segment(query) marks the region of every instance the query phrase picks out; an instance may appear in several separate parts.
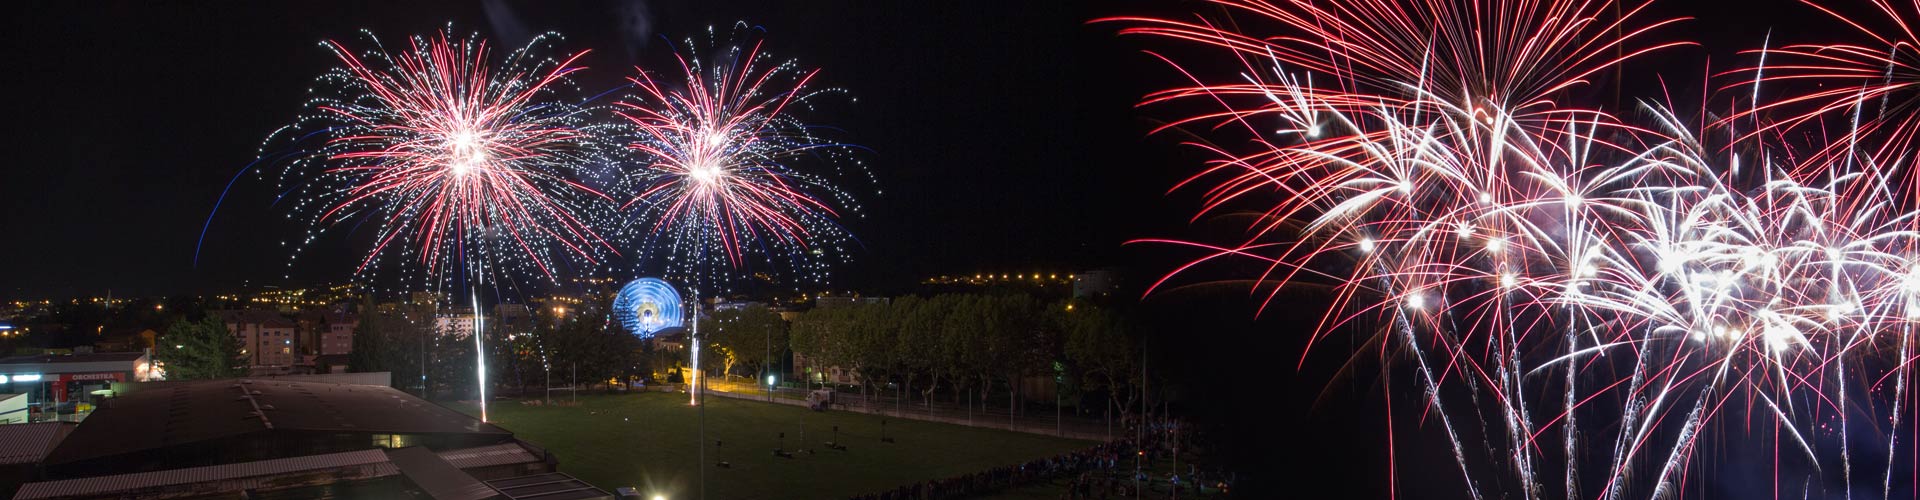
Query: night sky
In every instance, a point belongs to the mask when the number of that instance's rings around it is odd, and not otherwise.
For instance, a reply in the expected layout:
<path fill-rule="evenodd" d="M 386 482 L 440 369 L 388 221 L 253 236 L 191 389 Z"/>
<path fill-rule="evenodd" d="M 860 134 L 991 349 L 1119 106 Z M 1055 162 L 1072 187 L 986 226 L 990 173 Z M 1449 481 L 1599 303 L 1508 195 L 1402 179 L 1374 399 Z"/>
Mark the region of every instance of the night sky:
<path fill-rule="evenodd" d="M 301 230 L 272 206 L 272 182 L 244 176 L 215 217 L 197 268 L 192 254 L 203 223 L 230 178 L 253 159 L 262 137 L 299 113 L 309 81 L 336 63 L 317 42 L 371 29 L 390 42 L 453 25 L 517 47 L 532 33 L 557 30 L 569 36 L 562 51 L 590 50 L 583 87 L 610 90 L 637 65 L 664 65 L 673 52 L 663 43 L 742 21 L 765 27 L 768 51 L 821 69 L 821 85 L 846 88 L 857 101 L 827 99 L 810 121 L 845 129 L 845 139 L 873 150 L 863 157 L 879 185 L 844 179 L 866 208 L 845 223 L 866 246 L 835 282 L 845 288 L 890 289 L 941 273 L 1068 271 L 1115 266 L 1136 280 L 1156 277 L 1192 255 L 1124 241 L 1145 237 L 1214 238 L 1238 233 L 1188 221 L 1198 193 L 1165 191 L 1200 163 L 1173 135 L 1146 137 L 1147 130 L 1180 110 L 1134 108 L 1142 94 L 1183 82 L 1142 49 L 1179 50 L 1164 40 L 1116 37 L 1116 26 L 1086 24 L 1101 16 L 1195 12 L 1210 8 L 1196 2 L 817 2 L 566 2 L 564 6 L 425 2 L 219 2 L 55 3 L 18 9 L 3 22 L 0 133 L 0 297 L 196 293 L 247 285 L 343 282 L 360 251 L 341 244 L 282 279 L 288 250 L 278 243 Z M 1335 484 L 1350 497 L 1384 496 L 1384 422 L 1378 375 L 1343 371 L 1355 345 L 1323 345 L 1299 367 L 1307 326 L 1318 319 L 1318 290 L 1297 291 L 1256 320 L 1246 290 L 1201 287 L 1149 300 L 1164 323 L 1191 337 L 1166 345 L 1168 368 L 1199 403 L 1196 410 L 1250 437 L 1235 451 L 1246 460 L 1275 465 L 1276 481 Z M 1641 60 L 1621 77 L 1624 95 L 1694 100 L 1705 74 L 1735 65 L 1737 50 L 1755 47 L 1772 27 L 1776 45 L 1835 27 L 1810 7 L 1784 2 L 1666 2 L 1648 17 L 1697 17 L 1665 36 L 1702 42 Z M 1458 477 L 1441 437 L 1402 437 L 1401 493 L 1429 499 L 1458 493 Z M 1252 411 L 1266 404 L 1237 399 L 1270 392 L 1276 413 Z M 1611 87 L 1590 97 L 1612 100 Z"/>
<path fill-rule="evenodd" d="M 839 179 L 866 208 L 845 222 L 865 246 L 832 283 L 837 288 L 888 288 L 940 273 L 1071 271 L 1127 264 L 1126 239 L 1164 235 L 1181 227 L 1185 208 L 1162 195 L 1186 166 L 1164 159 L 1177 152 L 1169 140 L 1142 140 L 1153 123 L 1131 105 L 1158 80 L 1132 76 L 1151 67 L 1133 42 L 1115 38 L 1111 27 L 1085 25 L 1097 12 L 1073 2 L 1044 2 L 1010 11 L 958 4 L 907 2 L 578 2 L 559 7 L 517 3 L 359 2 L 110 2 L 89 5 L 53 4 L 7 21 L 5 61 L 7 171 L 0 200 L 0 296 L 35 298 L 81 295 L 201 293 L 248 285 L 296 285 L 345 281 L 360 250 L 341 238 L 321 242 L 284 280 L 288 250 L 279 244 L 303 229 L 274 204 L 272 177 L 242 176 L 213 220 L 197 268 L 193 256 L 201 227 L 231 177 L 249 164 L 267 133 L 296 117 L 311 79 L 337 64 L 319 42 L 330 37 L 358 43 L 357 30 L 369 28 L 390 44 L 452 24 L 515 48 L 542 30 L 564 33 L 563 53 L 591 49 L 580 84 L 588 90 L 616 88 L 636 65 L 666 66 L 680 40 L 741 21 L 764 27 L 769 52 L 822 69 L 819 85 L 845 88 L 852 99 L 827 97 L 808 121 L 845 129 L 841 138 L 872 150 L 862 156 L 877 180 Z"/>

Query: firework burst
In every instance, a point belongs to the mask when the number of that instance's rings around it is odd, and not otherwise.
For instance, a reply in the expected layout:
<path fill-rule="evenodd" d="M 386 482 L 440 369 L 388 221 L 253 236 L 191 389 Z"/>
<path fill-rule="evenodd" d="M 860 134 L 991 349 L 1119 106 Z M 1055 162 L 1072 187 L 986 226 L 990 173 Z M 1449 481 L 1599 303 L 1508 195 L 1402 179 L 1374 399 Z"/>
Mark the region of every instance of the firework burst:
<path fill-rule="evenodd" d="M 368 33 L 371 49 L 359 53 L 338 42 L 326 42 L 343 66 L 321 76 L 303 118 L 269 137 L 268 143 L 290 138 L 298 149 L 313 140 L 319 144 L 296 154 L 280 184 L 311 228 L 304 244 L 331 228 L 375 224 L 374 241 L 355 273 L 366 274 L 391 254 L 406 255 L 431 288 L 440 288 L 453 278 L 461 279 L 471 308 L 480 418 L 487 421 L 487 355 L 481 290 L 501 279 L 537 272 L 553 282 L 558 264 L 572 258 L 589 262 L 616 250 L 591 226 L 595 216 L 609 208 L 613 200 L 581 182 L 593 168 L 606 166 L 586 118 L 591 110 L 557 98 L 581 54 L 557 61 L 540 55 L 557 35 L 544 35 L 506 56 L 504 64 L 496 69 L 493 51 L 478 36 L 453 41 L 444 31 L 434 37 L 413 37 L 405 50 L 390 52 Z"/>
<path fill-rule="evenodd" d="M 1852 135 L 1821 147 L 1820 159 L 1797 161 L 1780 133 L 1738 132 L 1739 125 L 1769 131 L 1859 110 L 1861 95 L 1887 86 L 1881 83 L 1786 101 L 1841 99 L 1777 123 L 1764 120 L 1769 104 L 1709 132 L 1664 106 L 1642 105 L 1637 126 L 1568 100 L 1565 90 L 1639 50 L 1618 45 L 1669 21 L 1632 25 L 1633 7 L 1613 25 L 1594 20 L 1610 4 L 1567 1 L 1460 5 L 1454 2 L 1363 2 L 1326 7 L 1304 2 L 1220 1 L 1232 11 L 1279 23 L 1280 35 L 1262 36 L 1222 28 L 1235 22 L 1126 19 L 1125 33 L 1165 37 L 1226 51 L 1239 74 L 1219 79 L 1163 57 L 1195 83 L 1147 96 L 1148 105 L 1194 101 L 1216 109 L 1175 121 L 1245 140 L 1242 147 L 1195 143 L 1215 159 L 1177 188 L 1202 192 L 1202 216 L 1242 209 L 1256 214 L 1244 240 L 1225 245 L 1158 240 L 1201 248 L 1205 255 L 1168 275 L 1157 287 L 1218 259 L 1255 259 L 1269 266 L 1254 291 L 1269 303 L 1286 284 L 1322 280 L 1336 290 L 1314 338 L 1360 331 L 1378 351 L 1407 360 L 1420 389 L 1421 418 L 1446 436 L 1465 491 L 1470 497 L 1575 498 L 1677 497 L 1704 485 L 1718 466 L 1701 449 L 1771 448 L 1775 490 L 1884 497 L 1914 489 L 1911 422 L 1912 332 L 1920 315 L 1920 215 L 1903 204 L 1906 157 Z M 1614 42 L 1567 36 L 1604 26 Z M 1876 119 L 1898 129 L 1911 112 Z M 1824 49 L 1785 49 L 1810 58 Z M 1419 41 L 1393 33 L 1433 33 Z"/>
<path fill-rule="evenodd" d="M 1747 111 L 1728 120 L 1750 125 L 1748 135 L 1804 133 L 1813 146 L 1793 172 L 1804 177 L 1824 174 L 1830 164 L 1857 160 L 1859 156 L 1904 161 L 1912 158 L 1911 150 L 1920 145 L 1920 38 L 1911 27 L 1920 21 L 1920 4 L 1896 4 L 1881 0 L 1869 0 L 1874 16 L 1848 16 L 1835 7 L 1809 1 L 1802 2 L 1852 28 L 1863 37 L 1856 43 L 1795 44 L 1751 51 L 1756 64 L 1728 73 L 1743 78 L 1729 87 L 1752 89 Z M 1902 200 L 1911 204 L 1920 180 L 1909 168 L 1903 176 Z M 1781 91 L 1781 96 L 1761 101 L 1761 88 Z"/>
<path fill-rule="evenodd" d="M 321 76 L 300 120 L 269 137 L 269 147 L 290 140 L 298 152 L 281 178 L 281 190 L 310 228 L 307 243 L 328 230 L 373 225 L 374 242 L 355 270 L 357 275 L 372 272 L 398 254 L 434 288 L 455 276 L 487 283 L 492 277 L 533 274 L 555 279 L 561 264 L 572 258 L 591 262 L 615 249 L 597 233 L 593 222 L 607 211 L 612 199 L 582 182 L 608 163 L 586 109 L 560 98 L 581 53 L 559 61 L 542 55 L 558 35 L 547 34 L 508 54 L 497 68 L 495 51 L 479 38 L 452 39 L 444 32 L 432 37 L 413 37 L 404 50 L 390 51 L 367 33 L 368 50 L 358 51 L 339 41 L 324 42 L 343 65 Z"/>
<path fill-rule="evenodd" d="M 796 169 L 801 162 L 825 162 L 839 175 L 848 163 L 865 173 L 846 145 L 823 140 L 796 114 L 809 110 L 817 97 L 842 91 L 811 87 L 818 70 L 804 69 L 792 61 L 776 62 L 762 50 L 758 38 L 735 36 L 732 43 L 719 44 L 710 29 L 707 56 L 675 54 L 679 67 L 666 75 L 643 71 L 630 79 L 637 91 L 616 107 L 638 136 L 631 146 L 647 163 L 635 172 L 639 193 L 626 204 L 643 227 L 648 255 L 665 257 L 670 272 L 689 277 L 692 284 L 710 283 L 724 288 L 727 277 L 752 269 L 750 262 L 769 262 L 772 273 L 791 273 L 803 280 L 822 281 L 827 264 L 843 257 L 851 236 L 837 223 L 842 210 L 858 210 L 849 194 L 830 183 L 829 177 Z M 687 47 L 700 47 L 688 39 Z"/>

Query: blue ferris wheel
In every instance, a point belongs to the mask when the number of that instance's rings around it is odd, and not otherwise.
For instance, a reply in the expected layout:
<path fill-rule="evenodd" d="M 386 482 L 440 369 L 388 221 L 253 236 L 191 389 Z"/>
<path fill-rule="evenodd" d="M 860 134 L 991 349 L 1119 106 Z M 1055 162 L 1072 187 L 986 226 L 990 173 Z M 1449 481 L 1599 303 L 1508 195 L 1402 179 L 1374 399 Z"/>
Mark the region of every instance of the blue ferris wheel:
<path fill-rule="evenodd" d="M 614 315 L 627 331 L 638 337 L 649 338 L 665 329 L 683 327 L 682 299 L 676 289 L 665 281 L 655 278 L 640 278 L 625 284 L 615 298 L 613 304 Z"/>

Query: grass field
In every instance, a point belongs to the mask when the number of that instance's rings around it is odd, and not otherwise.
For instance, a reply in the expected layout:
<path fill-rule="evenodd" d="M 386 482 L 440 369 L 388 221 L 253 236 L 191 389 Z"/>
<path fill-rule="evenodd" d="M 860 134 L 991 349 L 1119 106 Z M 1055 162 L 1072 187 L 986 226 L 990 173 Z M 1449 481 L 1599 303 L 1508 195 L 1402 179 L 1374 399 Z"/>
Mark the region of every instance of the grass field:
<path fill-rule="evenodd" d="M 882 416 L 840 412 L 815 412 L 792 406 L 710 397 L 706 409 L 707 499 L 842 498 L 927 479 L 954 476 L 1046 456 L 1091 445 L 1085 441 L 921 421 L 886 418 L 886 434 L 897 443 L 880 442 Z M 488 408 L 491 422 L 514 432 L 518 437 L 552 451 L 561 460 L 559 469 L 610 491 L 619 486 L 634 486 L 675 499 L 696 498 L 696 459 L 699 425 L 698 410 L 680 393 L 632 394 L 581 396 L 579 406 L 528 406 L 501 400 Z M 810 448 L 815 452 L 781 459 L 771 454 L 785 432 L 785 449 Z M 847 451 L 828 449 L 823 442 L 833 439 L 833 426 Z M 478 413 L 472 405 L 448 404 L 461 411 Z M 715 467 L 717 460 L 730 462 L 731 468 Z M 715 455 L 714 440 L 724 442 Z M 803 424 L 806 442 L 799 441 Z"/>

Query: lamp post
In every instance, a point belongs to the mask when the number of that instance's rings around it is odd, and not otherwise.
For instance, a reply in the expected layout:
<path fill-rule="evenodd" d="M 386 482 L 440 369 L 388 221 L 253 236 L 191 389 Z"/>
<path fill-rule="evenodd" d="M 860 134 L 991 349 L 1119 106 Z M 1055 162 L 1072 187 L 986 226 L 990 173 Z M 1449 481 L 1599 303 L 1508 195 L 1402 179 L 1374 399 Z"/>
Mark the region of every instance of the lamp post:
<path fill-rule="evenodd" d="M 691 321 L 692 327 L 689 338 L 692 349 L 691 354 L 693 368 L 690 388 L 692 403 L 697 407 L 699 424 L 699 440 L 704 445 L 705 435 L 704 403 L 700 397 L 704 381 L 699 369 L 699 344 L 701 340 L 699 333 L 700 295 L 697 286 L 694 290 L 694 298 Z M 697 464 L 699 473 L 698 499 L 705 500 L 705 475 L 706 465 L 704 455 L 705 447 L 701 445 Z"/>
<path fill-rule="evenodd" d="M 766 336 L 766 354 L 763 359 L 762 368 L 763 374 L 767 382 L 767 399 L 770 403 L 773 400 L 771 392 L 774 384 L 774 378 L 769 369 L 769 365 L 772 361 L 770 351 L 771 339 L 770 341 L 771 325 L 762 325 Z"/>

